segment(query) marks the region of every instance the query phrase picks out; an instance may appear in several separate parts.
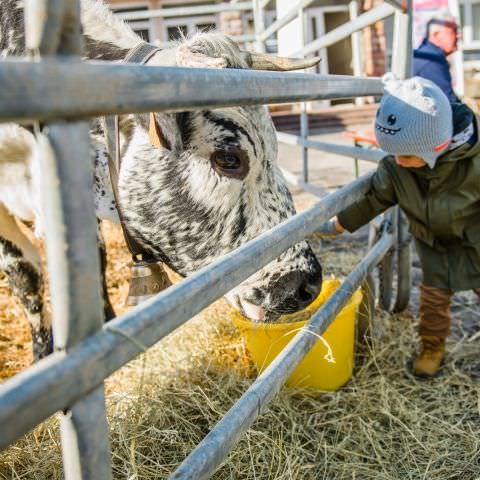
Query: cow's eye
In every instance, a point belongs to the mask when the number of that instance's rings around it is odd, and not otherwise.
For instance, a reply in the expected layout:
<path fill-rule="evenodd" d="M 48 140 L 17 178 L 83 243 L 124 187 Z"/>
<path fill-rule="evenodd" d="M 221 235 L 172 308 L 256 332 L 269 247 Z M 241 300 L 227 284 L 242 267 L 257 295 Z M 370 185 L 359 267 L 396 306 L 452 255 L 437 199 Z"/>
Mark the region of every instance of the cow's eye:
<path fill-rule="evenodd" d="M 214 169 L 218 174 L 225 176 L 241 179 L 245 177 L 248 172 L 249 166 L 248 157 L 245 151 L 240 149 L 232 148 L 231 149 L 219 150 L 214 151 L 211 156 L 211 162 Z"/>
<path fill-rule="evenodd" d="M 214 153 L 214 161 L 217 166 L 222 169 L 227 170 L 235 170 L 239 169 L 241 165 L 241 161 L 239 157 L 235 154 L 228 151 L 219 151 Z"/>

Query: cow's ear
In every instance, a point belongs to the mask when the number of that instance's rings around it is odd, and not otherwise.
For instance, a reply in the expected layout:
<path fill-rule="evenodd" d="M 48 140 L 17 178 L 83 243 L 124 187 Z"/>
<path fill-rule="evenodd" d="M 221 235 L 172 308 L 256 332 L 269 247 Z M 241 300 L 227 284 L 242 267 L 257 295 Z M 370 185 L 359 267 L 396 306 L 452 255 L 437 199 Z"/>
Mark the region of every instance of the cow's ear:
<path fill-rule="evenodd" d="M 156 117 L 155 113 L 151 112 L 149 116 L 149 137 L 151 144 L 157 147 L 166 149 L 171 150 L 171 146 L 162 129 Z"/>

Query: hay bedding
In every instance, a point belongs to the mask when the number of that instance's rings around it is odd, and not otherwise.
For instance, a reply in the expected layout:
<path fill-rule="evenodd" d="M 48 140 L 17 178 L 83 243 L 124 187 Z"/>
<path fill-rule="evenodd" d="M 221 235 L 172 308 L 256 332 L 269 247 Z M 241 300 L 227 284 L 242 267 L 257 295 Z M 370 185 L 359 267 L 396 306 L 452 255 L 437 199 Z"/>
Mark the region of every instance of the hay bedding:
<path fill-rule="evenodd" d="M 377 312 L 372 342 L 359 348 L 354 379 L 341 391 L 313 398 L 291 390 L 283 390 L 268 410 L 243 437 L 222 468 L 214 475 L 214 479 L 306 479 L 452 479 L 471 480 L 480 478 L 480 391 L 479 383 L 458 366 L 479 357 L 478 336 L 472 330 L 456 328 L 455 335 L 461 342 L 449 345 L 450 353 L 444 375 L 430 382 L 419 382 L 407 373 L 405 367 L 415 347 L 414 319 L 410 314 L 391 316 Z M 140 357 L 109 378 L 106 384 L 111 435 L 114 475 L 116 479 L 163 479 L 184 458 L 249 386 L 255 375 L 242 341 L 226 317 L 228 306 L 220 300 Z M 0 455 L 0 479 L 62 479 L 57 422 L 53 417 Z M 0 345 L 1 373 L 4 379 L 30 363 L 29 335 L 18 304 L 8 296 L 3 282 L 0 287 L 1 315 Z M 118 310 L 127 290 L 125 262 L 127 257 L 122 247 L 118 228 L 108 227 L 107 234 L 110 255 L 109 286 Z M 327 273 L 346 274 L 364 254 L 360 243 L 334 241 L 323 245 L 321 257 Z M 474 305 L 460 299 L 457 315 L 473 310 L 478 315 Z"/>

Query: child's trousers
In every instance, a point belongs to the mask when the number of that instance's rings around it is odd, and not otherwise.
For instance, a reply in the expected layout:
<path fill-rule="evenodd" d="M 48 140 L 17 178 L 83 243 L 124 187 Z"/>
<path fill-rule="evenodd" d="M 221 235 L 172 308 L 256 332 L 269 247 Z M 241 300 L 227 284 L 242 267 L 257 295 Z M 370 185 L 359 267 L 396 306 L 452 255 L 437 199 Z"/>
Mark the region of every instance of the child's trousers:
<path fill-rule="evenodd" d="M 441 338 L 447 338 L 451 330 L 451 313 L 450 309 L 453 290 L 428 286 L 424 284 L 420 284 L 420 317 L 419 332 L 420 336 L 435 336 Z M 480 287 L 473 290 L 480 298 Z"/>

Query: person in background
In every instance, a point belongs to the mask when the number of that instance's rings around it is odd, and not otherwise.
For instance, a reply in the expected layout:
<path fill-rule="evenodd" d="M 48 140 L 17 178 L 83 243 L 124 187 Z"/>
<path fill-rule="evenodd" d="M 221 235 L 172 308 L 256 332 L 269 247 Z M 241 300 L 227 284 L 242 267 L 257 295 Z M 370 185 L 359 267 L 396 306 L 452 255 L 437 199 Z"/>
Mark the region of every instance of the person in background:
<path fill-rule="evenodd" d="M 413 58 L 413 75 L 425 78 L 430 80 L 441 88 L 451 103 L 460 101 L 453 90 L 449 63 L 446 58 L 458 49 L 458 42 L 459 38 L 458 25 L 454 17 L 445 14 L 433 17 L 428 22 L 426 28 L 426 36 L 421 45 L 414 51 Z"/>
<path fill-rule="evenodd" d="M 384 94 L 377 113 L 374 128 L 378 144 L 388 155 L 380 163 L 371 180 L 371 185 L 364 198 L 343 211 L 321 227 L 319 234 L 338 234 L 346 230 L 353 232 L 389 208 L 397 204 L 403 209 L 409 221 L 411 233 L 415 240 L 423 275 L 420 291 L 420 313 L 419 332 L 422 348 L 413 365 L 415 376 L 430 377 L 437 375 L 444 358 L 445 341 L 450 333 L 451 323 L 450 303 L 454 292 L 473 289 L 478 295 L 480 284 L 480 145 L 477 121 L 472 111 L 462 103 L 451 104 L 441 89 L 429 80 L 417 77 L 401 81 L 388 73 L 384 78 Z"/>

